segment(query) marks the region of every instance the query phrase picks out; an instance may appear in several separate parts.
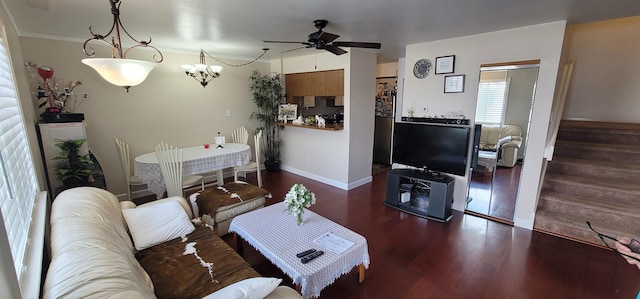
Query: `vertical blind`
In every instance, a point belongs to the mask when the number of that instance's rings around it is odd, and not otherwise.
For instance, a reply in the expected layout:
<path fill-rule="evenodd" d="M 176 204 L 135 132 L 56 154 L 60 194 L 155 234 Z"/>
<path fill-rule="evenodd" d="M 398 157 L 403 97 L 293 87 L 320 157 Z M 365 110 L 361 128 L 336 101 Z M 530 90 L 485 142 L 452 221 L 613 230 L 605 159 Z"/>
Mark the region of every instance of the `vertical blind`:
<path fill-rule="evenodd" d="M 501 124 L 504 108 L 505 110 L 505 96 L 507 84 L 507 81 L 481 81 L 479 84 L 477 106 L 475 120 L 476 123 L 485 124 Z"/>
<path fill-rule="evenodd" d="M 28 236 L 33 208 L 38 186 L 30 149 L 25 131 L 25 124 L 15 89 L 14 78 L 5 44 L 6 40 L 3 29 L 0 36 L 0 202 L 2 218 L 5 226 L 17 276 L 19 281 L 24 270 L 23 267 L 25 250 L 28 244 Z"/>

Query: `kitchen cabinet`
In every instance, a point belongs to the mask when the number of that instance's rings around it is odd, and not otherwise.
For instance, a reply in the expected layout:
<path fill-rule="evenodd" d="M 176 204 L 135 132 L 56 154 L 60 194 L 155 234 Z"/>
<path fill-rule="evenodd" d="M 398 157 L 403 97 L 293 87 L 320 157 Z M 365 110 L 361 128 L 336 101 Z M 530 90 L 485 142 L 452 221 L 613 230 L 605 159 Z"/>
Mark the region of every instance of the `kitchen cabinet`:
<path fill-rule="evenodd" d="M 330 71 L 326 71 L 302 73 L 288 74 L 285 75 L 285 87 L 286 93 L 289 98 L 300 96 L 344 96 L 344 70 L 332 70 Z"/>

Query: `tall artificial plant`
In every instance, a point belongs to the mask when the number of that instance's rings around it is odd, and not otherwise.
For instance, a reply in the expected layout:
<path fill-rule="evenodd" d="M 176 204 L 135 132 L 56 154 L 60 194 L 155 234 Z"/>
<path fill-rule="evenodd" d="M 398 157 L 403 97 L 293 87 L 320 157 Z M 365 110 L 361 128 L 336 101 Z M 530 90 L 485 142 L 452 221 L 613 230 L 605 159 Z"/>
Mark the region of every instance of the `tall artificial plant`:
<path fill-rule="evenodd" d="M 262 75 L 255 69 L 250 76 L 250 90 L 252 94 L 253 100 L 257 107 L 257 111 L 252 112 L 249 119 L 258 121 L 259 125 L 258 130 L 263 130 L 264 141 L 265 168 L 268 170 L 278 170 L 280 163 L 280 150 L 283 143 L 279 131 L 285 127 L 277 124 L 280 104 L 285 103 L 285 92 L 279 74 L 271 75 Z"/>

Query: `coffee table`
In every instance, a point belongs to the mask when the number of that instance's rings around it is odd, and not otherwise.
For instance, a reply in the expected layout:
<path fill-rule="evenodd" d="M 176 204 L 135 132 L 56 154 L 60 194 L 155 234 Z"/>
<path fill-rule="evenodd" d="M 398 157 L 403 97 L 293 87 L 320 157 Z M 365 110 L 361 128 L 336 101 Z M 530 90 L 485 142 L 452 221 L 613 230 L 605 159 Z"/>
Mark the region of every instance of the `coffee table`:
<path fill-rule="evenodd" d="M 235 233 L 256 249 L 264 256 L 291 278 L 304 298 L 319 297 L 321 290 L 332 283 L 341 276 L 350 272 L 353 268 L 357 267 L 359 272 L 359 281 L 363 282 L 365 269 L 369 267 L 369 257 L 366 238 L 307 209 L 303 217 L 304 223 L 298 227 L 295 217 L 286 213 L 286 206 L 282 201 L 281 202 L 234 217 L 230 225 L 229 232 Z M 341 254 L 337 254 L 319 244 L 313 243 L 315 239 L 330 232 L 355 244 Z M 300 261 L 296 254 L 313 248 L 324 251 L 324 254 L 305 264 Z"/>

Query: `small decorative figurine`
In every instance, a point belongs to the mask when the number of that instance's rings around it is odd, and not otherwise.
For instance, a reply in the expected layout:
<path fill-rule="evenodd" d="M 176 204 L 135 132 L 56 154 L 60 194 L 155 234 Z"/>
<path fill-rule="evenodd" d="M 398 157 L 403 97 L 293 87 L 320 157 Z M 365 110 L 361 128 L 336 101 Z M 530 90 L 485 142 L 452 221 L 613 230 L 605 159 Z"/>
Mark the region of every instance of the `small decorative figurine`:
<path fill-rule="evenodd" d="M 302 116 L 298 116 L 298 118 L 292 121 L 292 124 L 301 125 L 305 124 L 304 123 L 303 117 Z"/>
<path fill-rule="evenodd" d="M 324 128 L 325 126 L 325 119 L 318 115 L 316 115 L 315 118 L 317 122 L 317 126 L 321 128 Z"/>

